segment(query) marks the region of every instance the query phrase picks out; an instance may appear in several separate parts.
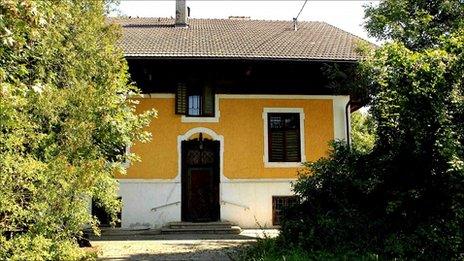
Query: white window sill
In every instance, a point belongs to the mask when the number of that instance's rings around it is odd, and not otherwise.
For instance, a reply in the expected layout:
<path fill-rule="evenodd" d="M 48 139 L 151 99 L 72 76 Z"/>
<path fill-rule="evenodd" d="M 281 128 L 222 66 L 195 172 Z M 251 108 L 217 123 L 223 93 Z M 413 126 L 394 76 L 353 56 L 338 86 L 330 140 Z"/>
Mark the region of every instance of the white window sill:
<path fill-rule="evenodd" d="M 181 118 L 181 122 L 184 123 L 218 123 L 219 121 L 220 116 L 219 105 L 219 97 L 216 93 L 215 98 L 215 116 L 213 117 L 191 117 L 183 115 Z"/>
<path fill-rule="evenodd" d="M 206 123 L 210 122 L 215 123 L 219 122 L 220 114 L 217 110 L 215 117 L 196 117 L 182 116 L 181 118 L 181 122 L 186 123 L 202 122 L 206 122 Z"/>
<path fill-rule="evenodd" d="M 264 167 L 267 168 L 296 168 L 303 167 L 303 162 L 264 162 Z"/>

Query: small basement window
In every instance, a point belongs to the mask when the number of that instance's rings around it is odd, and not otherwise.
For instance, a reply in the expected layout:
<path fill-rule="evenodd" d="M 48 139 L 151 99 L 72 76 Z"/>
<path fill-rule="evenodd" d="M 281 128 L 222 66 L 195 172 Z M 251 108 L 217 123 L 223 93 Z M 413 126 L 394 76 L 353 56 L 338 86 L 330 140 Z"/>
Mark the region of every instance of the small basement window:
<path fill-rule="evenodd" d="M 293 205 L 297 203 L 297 199 L 298 200 L 296 196 L 273 196 L 272 199 L 272 220 L 273 226 L 277 226 L 281 225 L 281 220 L 283 215 L 283 211 L 288 207 Z"/>

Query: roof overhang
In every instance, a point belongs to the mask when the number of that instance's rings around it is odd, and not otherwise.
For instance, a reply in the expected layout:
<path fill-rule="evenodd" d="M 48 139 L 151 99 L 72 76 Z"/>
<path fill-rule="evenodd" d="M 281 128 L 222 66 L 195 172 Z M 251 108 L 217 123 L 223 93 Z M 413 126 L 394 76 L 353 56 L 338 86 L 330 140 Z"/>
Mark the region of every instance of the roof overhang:
<path fill-rule="evenodd" d="M 132 54 L 123 56 L 127 59 L 136 59 L 159 60 L 225 60 L 248 61 L 280 61 L 303 62 L 316 62 L 339 63 L 357 63 L 359 60 L 351 59 L 337 59 L 317 58 L 291 57 L 264 57 L 266 56 L 258 57 L 234 56 L 206 56 L 202 55 L 196 56 L 184 56 L 164 55 L 138 54 L 134 55 Z"/>

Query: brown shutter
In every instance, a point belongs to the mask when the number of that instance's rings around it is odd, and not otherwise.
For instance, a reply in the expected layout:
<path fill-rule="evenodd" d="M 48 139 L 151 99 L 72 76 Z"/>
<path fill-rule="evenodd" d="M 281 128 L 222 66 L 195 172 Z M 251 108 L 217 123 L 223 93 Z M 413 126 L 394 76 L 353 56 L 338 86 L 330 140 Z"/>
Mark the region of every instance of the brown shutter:
<path fill-rule="evenodd" d="M 215 115 L 215 105 L 214 92 L 212 87 L 210 87 L 212 86 L 208 84 L 204 86 L 203 91 L 203 115 L 206 116 L 214 117 Z"/>
<path fill-rule="evenodd" d="M 178 114 L 184 115 L 187 114 L 188 103 L 187 98 L 187 88 L 185 84 L 183 83 L 179 83 L 177 86 L 176 94 L 175 99 L 175 113 Z"/>
<path fill-rule="evenodd" d="M 301 148 L 299 118 L 299 114 L 295 113 L 274 113 L 268 114 L 268 118 L 269 160 L 271 162 L 301 162 Z"/>
<path fill-rule="evenodd" d="M 273 130 L 268 133 L 269 137 L 269 161 L 272 162 L 284 162 L 285 160 L 285 132 L 280 130 Z"/>
<path fill-rule="evenodd" d="M 301 152 L 300 147 L 300 139 L 299 130 L 295 129 L 291 130 L 287 130 L 285 133 L 286 153 L 285 157 L 287 162 L 299 162 L 301 157 L 300 156 Z"/>

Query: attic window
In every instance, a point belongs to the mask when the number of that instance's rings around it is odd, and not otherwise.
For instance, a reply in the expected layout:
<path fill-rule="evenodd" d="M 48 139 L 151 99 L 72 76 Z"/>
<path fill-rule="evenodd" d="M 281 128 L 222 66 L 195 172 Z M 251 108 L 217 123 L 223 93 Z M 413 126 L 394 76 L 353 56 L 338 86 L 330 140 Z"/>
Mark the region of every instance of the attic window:
<path fill-rule="evenodd" d="M 189 117 L 215 117 L 215 100 L 213 88 L 209 85 L 197 86 L 190 86 L 188 87 L 184 84 L 179 84 L 177 88 L 176 95 L 176 114 L 180 114 Z"/>

